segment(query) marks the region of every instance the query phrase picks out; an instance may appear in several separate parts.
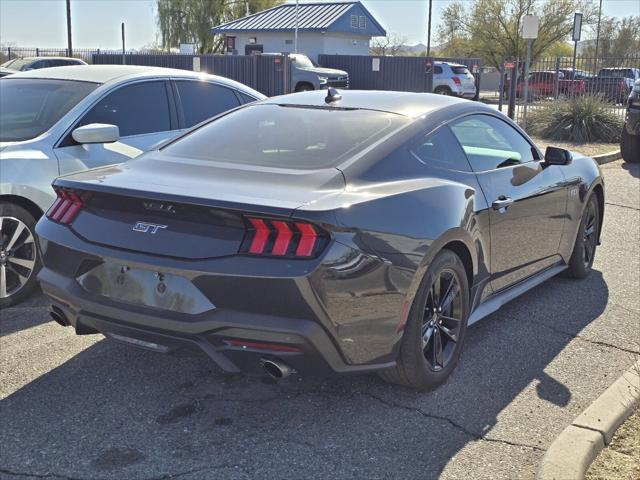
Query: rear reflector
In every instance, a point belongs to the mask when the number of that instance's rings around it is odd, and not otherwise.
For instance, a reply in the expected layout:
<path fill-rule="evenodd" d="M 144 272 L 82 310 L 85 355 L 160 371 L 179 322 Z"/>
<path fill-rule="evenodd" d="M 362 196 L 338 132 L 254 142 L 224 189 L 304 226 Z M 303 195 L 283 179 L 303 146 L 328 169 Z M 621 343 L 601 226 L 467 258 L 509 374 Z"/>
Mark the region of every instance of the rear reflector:
<path fill-rule="evenodd" d="M 76 217 L 90 197 L 90 192 L 83 192 L 65 189 L 55 188 L 57 199 L 47 212 L 46 215 L 50 220 L 64 224 L 70 224 Z"/>
<path fill-rule="evenodd" d="M 461 81 L 459 77 L 453 76 L 452 79 L 455 84 L 459 86 L 461 85 Z"/>
<path fill-rule="evenodd" d="M 285 345 L 265 343 L 255 342 L 240 340 L 224 340 L 228 345 L 237 347 L 254 349 L 275 351 L 282 352 L 300 353 L 303 351 L 299 348 Z"/>
<path fill-rule="evenodd" d="M 241 252 L 257 255 L 297 258 L 308 258 L 317 256 L 322 251 L 328 240 L 328 235 L 312 224 L 304 222 L 291 222 L 283 220 L 260 218 L 247 218 L 251 226 L 242 248 Z"/>

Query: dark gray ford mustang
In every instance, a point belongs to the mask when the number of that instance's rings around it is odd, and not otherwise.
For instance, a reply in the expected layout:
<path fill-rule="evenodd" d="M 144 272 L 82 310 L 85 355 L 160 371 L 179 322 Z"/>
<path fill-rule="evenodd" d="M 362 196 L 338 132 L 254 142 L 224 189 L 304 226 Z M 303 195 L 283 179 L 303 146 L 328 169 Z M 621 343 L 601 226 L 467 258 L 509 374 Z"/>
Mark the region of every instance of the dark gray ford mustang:
<path fill-rule="evenodd" d="M 428 94 L 329 90 L 273 98 L 242 107 L 198 126 L 182 137 L 128 163 L 61 177 L 53 183 L 59 198 L 37 226 L 44 267 L 38 277 L 52 304 L 52 317 L 61 324 L 73 326 L 78 334 L 101 333 L 118 340 L 165 353 L 183 345 L 199 347 L 227 372 L 262 370 L 278 378 L 295 371 L 305 373 L 378 371 L 385 380 L 421 389 L 434 388 L 446 379 L 458 361 L 468 325 L 497 310 L 503 304 L 562 271 L 581 279 L 591 270 L 603 218 L 604 190 L 599 168 L 592 159 L 549 147 L 544 156 L 517 125 L 483 104 Z"/>

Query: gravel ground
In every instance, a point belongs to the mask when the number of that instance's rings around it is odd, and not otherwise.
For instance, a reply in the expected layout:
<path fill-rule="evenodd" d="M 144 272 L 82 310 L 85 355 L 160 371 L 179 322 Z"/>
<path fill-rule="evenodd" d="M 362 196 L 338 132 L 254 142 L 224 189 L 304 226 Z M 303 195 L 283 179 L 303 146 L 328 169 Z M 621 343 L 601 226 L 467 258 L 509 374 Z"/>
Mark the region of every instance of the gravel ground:
<path fill-rule="evenodd" d="M 608 192 L 603 240 L 591 275 L 581 282 L 559 277 L 548 281 L 469 329 L 462 361 L 447 384 L 428 395 L 388 385 L 371 375 L 319 379 L 291 377 L 277 384 L 267 379 L 222 375 L 204 355 L 189 352 L 161 355 L 124 346 L 98 335 L 81 337 L 49 320 L 45 298 L 37 295 L 21 306 L 0 311 L 0 478 L 97 479 L 253 479 L 257 478 L 354 479 L 532 479 L 547 447 L 567 425 L 629 367 L 638 352 L 640 321 L 640 167 L 614 162 L 603 167 Z"/>
<path fill-rule="evenodd" d="M 591 466 L 586 476 L 586 480 L 636 480 L 640 479 L 640 410 L 636 410 L 635 414 L 630 417 L 619 429 L 614 436 L 610 445 L 603 450 Z"/>

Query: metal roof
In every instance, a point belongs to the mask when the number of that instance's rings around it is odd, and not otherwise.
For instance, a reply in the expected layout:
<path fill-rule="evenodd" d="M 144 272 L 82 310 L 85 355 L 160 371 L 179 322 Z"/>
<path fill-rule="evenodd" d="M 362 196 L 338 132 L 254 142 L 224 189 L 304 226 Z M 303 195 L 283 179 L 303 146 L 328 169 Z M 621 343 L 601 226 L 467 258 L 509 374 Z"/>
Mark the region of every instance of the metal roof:
<path fill-rule="evenodd" d="M 295 30 L 296 7 L 294 3 L 287 3 L 217 26 L 211 30 L 215 33 L 223 33 L 235 31 L 278 30 Z M 370 14 L 359 1 L 341 2 L 300 3 L 298 9 L 298 30 L 326 30 L 356 4 L 365 11 L 373 22 L 383 31 L 385 31 Z"/>

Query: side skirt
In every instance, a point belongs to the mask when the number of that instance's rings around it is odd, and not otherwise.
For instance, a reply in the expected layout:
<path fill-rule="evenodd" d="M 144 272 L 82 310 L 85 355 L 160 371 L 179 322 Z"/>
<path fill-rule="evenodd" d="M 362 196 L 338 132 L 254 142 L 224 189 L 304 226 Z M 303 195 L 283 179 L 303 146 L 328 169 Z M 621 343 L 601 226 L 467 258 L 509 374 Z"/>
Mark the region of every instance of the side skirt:
<path fill-rule="evenodd" d="M 498 310 L 505 304 L 521 295 L 549 279 L 557 275 L 568 268 L 566 264 L 559 264 L 548 268 L 538 273 L 503 291 L 493 295 L 474 310 L 470 316 L 468 322 L 469 326 Z"/>

